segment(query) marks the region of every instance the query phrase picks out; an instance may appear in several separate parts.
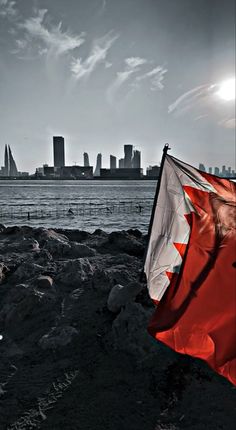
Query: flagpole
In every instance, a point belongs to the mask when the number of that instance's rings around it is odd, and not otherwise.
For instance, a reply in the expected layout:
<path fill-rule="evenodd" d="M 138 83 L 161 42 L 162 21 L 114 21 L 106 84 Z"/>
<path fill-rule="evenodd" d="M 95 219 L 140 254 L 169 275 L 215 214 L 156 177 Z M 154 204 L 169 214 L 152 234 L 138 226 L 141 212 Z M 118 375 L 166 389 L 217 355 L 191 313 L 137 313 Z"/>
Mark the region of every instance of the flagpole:
<path fill-rule="evenodd" d="M 157 203 L 160 190 L 161 181 L 164 165 L 165 159 L 168 152 L 171 148 L 170 148 L 168 143 L 164 145 L 162 158 L 161 160 L 159 176 L 157 182 L 154 200 L 153 203 L 152 211 L 150 219 L 149 227 L 148 232 L 147 243 L 143 261 L 143 265 L 141 274 L 140 275 L 140 282 L 142 282 L 144 274 L 144 267 L 146 259 L 152 229 L 154 218 L 156 205 Z"/>

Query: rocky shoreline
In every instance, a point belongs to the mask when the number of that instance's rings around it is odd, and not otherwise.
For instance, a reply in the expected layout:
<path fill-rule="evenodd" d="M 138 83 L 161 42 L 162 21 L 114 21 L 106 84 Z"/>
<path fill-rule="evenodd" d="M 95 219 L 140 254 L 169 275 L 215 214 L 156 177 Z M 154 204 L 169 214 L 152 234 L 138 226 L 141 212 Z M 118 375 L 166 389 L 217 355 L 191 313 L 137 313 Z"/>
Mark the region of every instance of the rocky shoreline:
<path fill-rule="evenodd" d="M 6 227 L 0 226 L 0 428 L 20 430 L 29 429 L 66 430 L 122 430 L 233 429 L 236 421 L 235 401 L 236 391 L 232 385 L 209 369 L 205 363 L 175 353 L 150 337 L 145 329 L 154 309 L 147 293 L 145 284 L 139 282 L 146 242 L 146 238 L 139 230 L 132 230 L 109 233 L 97 230 L 93 234 L 84 231 L 20 227 Z"/>

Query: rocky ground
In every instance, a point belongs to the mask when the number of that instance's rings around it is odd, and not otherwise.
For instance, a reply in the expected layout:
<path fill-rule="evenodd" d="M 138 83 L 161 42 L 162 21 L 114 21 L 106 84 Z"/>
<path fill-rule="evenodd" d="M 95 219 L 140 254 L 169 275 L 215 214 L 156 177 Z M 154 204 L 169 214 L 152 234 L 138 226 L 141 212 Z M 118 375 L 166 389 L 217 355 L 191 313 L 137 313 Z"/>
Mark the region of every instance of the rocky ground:
<path fill-rule="evenodd" d="M 153 306 L 147 295 L 146 286 L 139 281 L 146 238 L 137 230 L 107 233 L 98 230 L 91 234 L 83 231 L 34 229 L 27 227 L 0 227 L 0 429 L 19 430 L 27 429 L 62 430 L 166 430 L 189 429 L 193 430 L 216 429 L 232 430 L 236 421 L 235 403 L 236 391 L 232 385 L 209 369 L 205 363 L 175 353 L 150 337 L 146 330 L 147 323 L 153 312 Z"/>

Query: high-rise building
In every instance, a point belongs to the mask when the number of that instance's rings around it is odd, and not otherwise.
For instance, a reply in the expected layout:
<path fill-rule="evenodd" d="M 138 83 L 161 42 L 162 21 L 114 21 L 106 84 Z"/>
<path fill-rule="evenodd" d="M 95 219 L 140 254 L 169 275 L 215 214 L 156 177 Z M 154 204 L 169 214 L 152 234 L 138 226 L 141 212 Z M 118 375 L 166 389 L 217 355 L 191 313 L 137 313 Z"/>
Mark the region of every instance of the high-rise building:
<path fill-rule="evenodd" d="M 4 176 L 11 177 L 15 177 L 19 175 L 19 173 L 17 169 L 16 163 L 13 157 L 11 149 L 9 145 L 5 145 L 4 158 L 4 167 L 2 168 L 1 175 Z"/>
<path fill-rule="evenodd" d="M 212 167 L 209 167 L 209 174 L 212 174 Z"/>
<path fill-rule="evenodd" d="M 5 145 L 4 160 L 4 174 L 5 176 L 9 176 L 9 158 L 8 149 L 7 145 Z"/>
<path fill-rule="evenodd" d="M 131 145 L 124 145 L 124 155 L 125 153 L 124 160 L 124 167 L 127 168 L 132 168 L 132 162 L 133 150 L 133 146 Z"/>
<path fill-rule="evenodd" d="M 146 171 L 146 175 L 148 178 L 152 178 L 155 179 L 159 177 L 160 171 L 160 166 L 154 165 L 155 166 L 151 166 L 147 167 Z"/>
<path fill-rule="evenodd" d="M 9 162 L 9 176 L 14 177 L 18 175 L 18 172 L 16 164 L 14 158 L 13 158 L 10 146 L 8 145 Z"/>
<path fill-rule="evenodd" d="M 220 176 L 220 171 L 219 167 L 215 167 L 214 169 L 214 173 L 216 176 Z"/>
<path fill-rule="evenodd" d="M 110 169 L 116 169 L 116 157 L 112 155 L 110 155 Z"/>
<path fill-rule="evenodd" d="M 122 159 L 119 159 L 119 168 L 124 168 L 124 158 L 120 158 Z"/>
<path fill-rule="evenodd" d="M 98 153 L 97 158 L 95 171 L 94 172 L 94 176 L 100 176 L 100 170 L 102 167 L 102 154 L 100 153 Z"/>
<path fill-rule="evenodd" d="M 64 167 L 65 165 L 65 155 L 64 142 L 64 138 L 61 136 L 53 136 L 53 144 L 54 162 L 54 167 Z"/>
<path fill-rule="evenodd" d="M 89 158 L 88 153 L 84 152 L 83 156 L 84 160 L 84 167 L 89 167 L 90 166 L 89 162 Z"/>
<path fill-rule="evenodd" d="M 133 154 L 132 163 L 132 168 L 141 168 L 141 152 L 137 150 L 134 150 Z"/>
<path fill-rule="evenodd" d="M 205 172 L 206 172 L 206 168 L 205 168 L 204 164 L 200 163 L 199 166 L 199 170 Z"/>

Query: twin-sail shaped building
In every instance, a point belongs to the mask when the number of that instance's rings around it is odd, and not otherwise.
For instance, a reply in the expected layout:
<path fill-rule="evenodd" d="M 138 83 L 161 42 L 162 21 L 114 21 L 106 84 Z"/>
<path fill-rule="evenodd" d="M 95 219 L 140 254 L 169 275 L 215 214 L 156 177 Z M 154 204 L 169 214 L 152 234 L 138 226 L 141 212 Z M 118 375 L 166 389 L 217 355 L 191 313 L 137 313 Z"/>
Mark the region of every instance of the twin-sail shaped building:
<path fill-rule="evenodd" d="M 11 149 L 9 145 L 5 145 L 4 160 L 4 165 L 1 170 L 1 175 L 4 176 L 10 177 L 14 177 L 18 176 L 18 172 L 15 160 L 14 160 Z"/>

